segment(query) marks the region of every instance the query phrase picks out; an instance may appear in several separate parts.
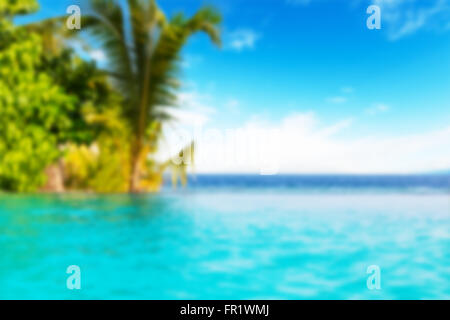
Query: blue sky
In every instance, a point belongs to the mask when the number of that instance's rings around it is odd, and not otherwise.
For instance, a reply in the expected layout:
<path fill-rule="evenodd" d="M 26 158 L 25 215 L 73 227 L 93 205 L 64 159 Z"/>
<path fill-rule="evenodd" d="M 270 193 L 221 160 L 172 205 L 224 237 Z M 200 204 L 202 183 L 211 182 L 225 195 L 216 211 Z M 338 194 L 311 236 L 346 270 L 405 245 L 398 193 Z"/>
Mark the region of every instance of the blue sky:
<path fill-rule="evenodd" d="M 293 172 L 419 172 L 450 168 L 450 0 L 341 0 L 218 0 L 207 2 L 218 7 L 224 15 L 222 50 L 213 47 L 204 35 L 194 37 L 184 51 L 184 59 L 181 77 L 184 84 L 180 97 L 186 109 L 182 116 L 199 119 L 203 126 L 222 130 L 259 125 L 284 130 L 289 123 L 308 127 L 298 132 L 290 131 L 290 143 L 286 148 L 295 148 L 297 134 L 304 142 L 303 149 L 314 143 L 311 153 L 319 152 L 307 161 L 300 155 L 284 154 L 280 151 L 282 158 L 291 157 L 292 161 L 282 161 L 280 171 Z M 163 0 L 158 3 L 167 13 L 184 12 L 190 15 L 205 2 L 193 0 Z M 42 10 L 31 19 L 64 13 L 67 6 L 79 1 L 64 1 L 40 0 Z M 367 15 L 366 8 L 371 4 L 380 5 L 382 30 L 369 30 L 366 26 Z M 208 171 L 255 171 L 252 167 L 212 167 Z M 339 128 L 326 138 L 316 140 L 317 133 L 332 128 Z M 318 164 L 317 158 L 324 157 L 340 159 L 334 166 L 327 163 Z M 363 158 L 368 144 L 372 144 L 376 150 L 370 159 Z M 355 147 L 361 150 L 347 153 Z M 97 54 L 99 60 L 107 57 Z"/>

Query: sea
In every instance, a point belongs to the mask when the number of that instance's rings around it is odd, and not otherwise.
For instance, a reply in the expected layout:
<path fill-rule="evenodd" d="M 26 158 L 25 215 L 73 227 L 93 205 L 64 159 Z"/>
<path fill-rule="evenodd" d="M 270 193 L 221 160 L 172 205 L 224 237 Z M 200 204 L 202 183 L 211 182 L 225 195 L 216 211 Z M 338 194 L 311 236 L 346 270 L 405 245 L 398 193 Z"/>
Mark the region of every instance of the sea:
<path fill-rule="evenodd" d="M 167 182 L 160 193 L 137 195 L 98 195 L 77 193 L 58 195 L 31 194 L 27 195 L 0 194 L 0 299 L 209 299 L 450 299 L 450 175 L 287 175 L 265 176 L 237 175 L 191 175 L 187 187 L 174 188 Z"/>

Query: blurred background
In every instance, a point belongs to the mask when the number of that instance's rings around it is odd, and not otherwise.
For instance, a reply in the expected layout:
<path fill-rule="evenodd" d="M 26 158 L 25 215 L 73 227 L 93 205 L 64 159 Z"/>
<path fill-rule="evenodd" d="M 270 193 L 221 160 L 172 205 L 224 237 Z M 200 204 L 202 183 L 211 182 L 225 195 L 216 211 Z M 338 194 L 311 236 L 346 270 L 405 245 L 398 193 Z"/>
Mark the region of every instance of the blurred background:
<path fill-rule="evenodd" d="M 354 0 L 219 1 L 175 0 L 100 0 L 72 1 L 0 0 L 0 273 L 0 299 L 449 299 L 450 291 L 450 81 L 450 1 Z M 65 269 L 72 264 L 81 267 L 83 290 L 67 290 Z M 372 265 L 380 266 L 382 289 L 368 290 L 366 268 Z M 380 29 L 368 29 L 368 6 L 377 5 L 380 13 Z"/>

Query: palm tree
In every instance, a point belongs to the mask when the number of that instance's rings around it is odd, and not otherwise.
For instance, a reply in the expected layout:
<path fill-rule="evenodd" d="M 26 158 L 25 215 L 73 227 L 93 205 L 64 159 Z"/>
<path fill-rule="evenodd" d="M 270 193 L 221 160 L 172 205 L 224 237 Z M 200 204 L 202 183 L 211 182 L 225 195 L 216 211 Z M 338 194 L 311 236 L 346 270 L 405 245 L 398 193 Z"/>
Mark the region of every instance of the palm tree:
<path fill-rule="evenodd" d="M 160 123 L 170 117 L 166 107 L 176 105 L 176 91 L 179 86 L 177 79 L 177 69 L 180 58 L 180 52 L 190 36 L 198 32 L 205 32 L 214 44 L 220 45 L 220 33 L 218 27 L 221 21 L 221 15 L 211 7 L 204 7 L 191 17 L 187 18 L 182 14 L 175 15 L 172 19 L 167 19 L 154 0 L 127 0 L 125 5 L 113 0 L 91 0 L 88 13 L 83 16 L 82 29 L 88 31 L 100 40 L 102 49 L 108 57 L 109 63 L 108 71 L 112 78 L 115 87 L 120 91 L 124 98 L 122 106 L 122 116 L 130 129 L 130 157 L 129 192 L 140 192 L 140 182 L 142 171 L 142 165 L 146 160 L 150 151 L 159 135 L 155 136 L 151 131 L 156 123 Z"/>

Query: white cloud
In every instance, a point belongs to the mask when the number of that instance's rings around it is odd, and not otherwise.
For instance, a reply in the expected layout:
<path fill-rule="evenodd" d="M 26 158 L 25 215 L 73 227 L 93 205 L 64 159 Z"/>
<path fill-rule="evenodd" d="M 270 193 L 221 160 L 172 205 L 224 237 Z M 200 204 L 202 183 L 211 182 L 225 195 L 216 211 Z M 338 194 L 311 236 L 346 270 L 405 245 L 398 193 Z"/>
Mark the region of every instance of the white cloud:
<path fill-rule="evenodd" d="M 227 100 L 224 105 L 226 111 L 232 114 L 238 115 L 240 112 L 239 107 L 241 106 L 241 102 L 238 100 L 233 98 L 228 100 Z"/>
<path fill-rule="evenodd" d="M 379 104 L 375 104 L 370 108 L 365 111 L 370 115 L 376 115 L 376 114 L 388 112 L 390 110 L 390 106 L 387 105 L 382 103 L 377 103 Z"/>
<path fill-rule="evenodd" d="M 172 116 L 178 121 L 178 125 L 182 127 L 185 126 L 202 126 L 208 122 L 209 122 L 210 116 L 216 112 L 214 108 L 210 106 L 210 97 L 207 95 L 202 95 L 195 91 L 188 92 L 182 92 L 178 94 L 178 108 L 174 108 L 169 110 Z"/>
<path fill-rule="evenodd" d="M 404 173 L 424 172 L 447 169 L 450 165 L 450 127 L 427 132 L 400 136 L 362 136 L 345 134 L 345 139 L 340 133 L 351 130 L 352 119 L 345 119 L 324 127 L 313 112 L 292 114 L 277 122 L 262 120 L 251 120 L 243 125 L 227 130 L 220 130 L 205 126 L 197 131 L 196 171 L 206 173 L 220 172 L 224 173 L 241 172 L 249 172 L 256 173 L 269 171 L 269 173 Z M 184 140 L 189 141 L 195 137 L 191 136 Z"/>
<path fill-rule="evenodd" d="M 377 0 L 369 2 L 380 6 L 381 12 L 382 25 L 387 25 L 389 39 L 396 40 L 412 34 L 422 29 L 429 28 L 444 29 L 450 17 L 450 0 L 431 0 L 427 1 L 411 0 Z"/>
<path fill-rule="evenodd" d="M 354 92 L 355 90 L 354 88 L 350 86 L 345 86 L 347 87 L 342 87 L 341 89 L 342 93 L 346 94 L 350 94 Z"/>
<path fill-rule="evenodd" d="M 270 129 L 280 131 L 279 141 L 272 147 L 279 151 L 279 172 L 334 173 L 401 173 L 418 172 L 445 169 L 450 165 L 450 128 L 418 134 L 398 137 L 359 137 L 343 139 L 336 135 L 350 126 L 352 120 L 344 120 L 330 126 L 320 127 L 317 120 L 313 116 L 295 115 L 286 118 L 279 124 Z"/>
<path fill-rule="evenodd" d="M 341 104 L 347 102 L 347 98 L 342 96 L 337 96 L 333 97 L 330 97 L 325 100 L 329 103 L 337 104 Z"/>
<path fill-rule="evenodd" d="M 240 102 L 236 99 L 230 99 L 225 103 L 227 104 L 225 104 L 227 108 L 237 108 L 240 104 Z"/>
<path fill-rule="evenodd" d="M 276 121 L 260 116 L 251 117 L 246 123 L 228 128 L 215 128 L 213 119 L 220 116 L 211 96 L 198 93 L 195 89 L 179 94 L 179 109 L 174 109 L 173 114 L 178 120 L 164 127 L 165 141 L 161 147 L 158 159 L 165 160 L 171 157 L 193 140 L 196 141 L 196 150 L 195 171 L 203 173 L 321 173 L 366 173 L 370 174 L 385 173 L 415 173 L 448 170 L 450 166 L 450 126 L 430 131 L 402 135 L 379 133 L 363 136 L 352 130 L 353 119 L 345 118 L 330 124 L 324 125 L 314 112 L 294 113 Z M 243 103 L 233 98 L 222 103 L 223 112 L 230 112 L 228 108 L 236 108 Z M 388 111 L 390 106 L 380 103 L 370 108 L 375 113 Z"/>
<path fill-rule="evenodd" d="M 433 29 L 443 31 L 448 31 L 450 26 L 449 22 L 450 18 L 450 0 L 355 0 L 348 1 L 350 5 L 359 7 L 358 4 L 362 4 L 366 6 L 374 4 L 379 6 L 381 10 L 382 29 L 387 29 L 388 36 L 390 40 L 394 41 L 412 34 L 423 29 Z M 285 0 L 288 5 L 300 5 L 305 6 L 311 4 L 313 0 Z M 333 0 L 323 0 L 323 2 L 330 2 Z"/>
<path fill-rule="evenodd" d="M 235 31 L 231 32 L 226 35 L 226 41 L 227 45 L 226 46 L 230 49 L 237 51 L 241 51 L 245 49 L 253 49 L 257 41 L 261 38 L 260 34 L 259 34 L 254 31 L 250 29 L 240 29 Z"/>
<path fill-rule="evenodd" d="M 352 94 L 354 92 L 354 88 L 350 86 L 345 86 L 347 87 L 342 87 L 340 90 L 342 94 L 341 95 L 329 97 L 324 100 L 328 103 L 335 104 L 342 104 L 347 102 L 348 100 L 348 96 Z"/>

